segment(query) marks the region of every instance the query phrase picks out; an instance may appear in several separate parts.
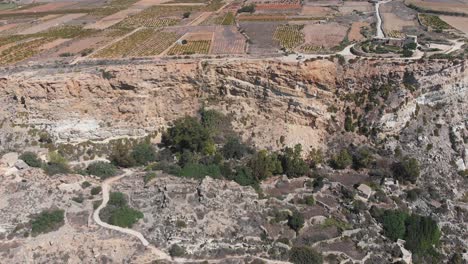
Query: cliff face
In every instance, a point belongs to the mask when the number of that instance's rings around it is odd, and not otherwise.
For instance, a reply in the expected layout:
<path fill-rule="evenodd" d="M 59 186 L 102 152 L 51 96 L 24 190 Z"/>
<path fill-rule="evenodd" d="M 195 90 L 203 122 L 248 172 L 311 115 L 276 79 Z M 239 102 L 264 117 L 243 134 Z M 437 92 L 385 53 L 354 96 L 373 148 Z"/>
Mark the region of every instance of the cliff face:
<path fill-rule="evenodd" d="M 251 140 L 259 147 L 277 148 L 280 136 L 284 136 L 286 145 L 301 143 L 306 147 L 325 146 L 327 140 L 334 132 L 342 130 L 346 105 L 359 116 L 366 117 L 367 125 L 379 128 L 384 134 L 398 134 L 416 110 L 416 104 L 429 104 L 449 98 L 466 98 L 468 77 L 465 70 L 467 63 L 432 62 L 398 63 L 374 61 L 362 61 L 344 65 L 328 60 L 317 60 L 299 65 L 271 61 L 167 63 L 163 65 L 148 65 L 109 67 L 96 71 L 86 71 L 61 74 L 36 74 L 30 79 L 16 74 L 0 80 L 1 111 L 3 120 L 0 136 L 3 148 L 9 148 L 22 143 L 20 139 L 11 139 L 11 132 L 34 128 L 47 131 L 58 142 L 76 142 L 130 136 L 142 136 L 160 131 L 178 117 L 195 114 L 202 105 L 219 110 L 232 115 L 234 126 L 242 133 L 245 140 Z M 363 111 L 364 106 L 358 103 L 367 91 L 391 82 L 397 84 L 379 111 Z M 417 89 L 413 91 L 403 88 L 402 81 L 406 72 L 410 72 L 417 82 Z"/>

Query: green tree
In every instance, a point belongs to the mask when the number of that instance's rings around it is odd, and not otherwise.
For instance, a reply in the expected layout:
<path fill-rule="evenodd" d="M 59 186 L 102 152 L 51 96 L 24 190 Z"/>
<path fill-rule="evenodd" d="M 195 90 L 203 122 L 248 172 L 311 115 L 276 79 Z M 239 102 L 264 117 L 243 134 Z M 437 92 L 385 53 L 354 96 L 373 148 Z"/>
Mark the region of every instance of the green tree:
<path fill-rule="evenodd" d="M 257 181 L 261 181 L 267 178 L 273 176 L 271 175 L 282 173 L 281 163 L 278 158 L 276 154 L 270 154 L 265 150 L 261 150 L 253 155 L 249 161 L 248 166 L 252 171 L 254 177 Z"/>
<path fill-rule="evenodd" d="M 302 146 L 298 143 L 293 149 L 288 147 L 284 149 L 283 153 L 280 157 L 282 167 L 285 174 L 289 177 L 298 177 L 307 174 L 309 168 L 306 162 L 302 159 L 301 155 L 302 151 Z"/>
<path fill-rule="evenodd" d="M 244 157 L 249 151 L 249 149 L 246 145 L 241 142 L 239 138 L 235 137 L 230 137 L 227 141 L 223 147 L 221 151 L 222 151 L 224 158 L 229 159 L 240 159 Z"/>
<path fill-rule="evenodd" d="M 288 221 L 287 223 L 289 227 L 297 232 L 304 226 L 304 219 L 303 215 L 298 212 L 299 211 L 294 211 L 293 214 L 288 217 Z"/>
<path fill-rule="evenodd" d="M 109 159 L 114 165 L 126 168 L 132 167 L 136 165 L 136 162 L 131 153 L 130 149 L 128 145 L 120 141 L 114 146 L 114 147 L 109 157 Z"/>
<path fill-rule="evenodd" d="M 156 156 L 156 153 L 152 145 L 146 142 L 142 143 L 140 143 L 134 146 L 131 155 L 133 159 L 137 165 L 145 165 L 155 160 Z"/>
<path fill-rule="evenodd" d="M 293 247 L 290 251 L 289 255 L 289 259 L 292 263 L 297 264 L 321 264 L 323 263 L 323 259 L 322 255 L 318 252 L 308 247 Z"/>
<path fill-rule="evenodd" d="M 42 166 L 42 162 L 38 157 L 36 153 L 30 152 L 24 152 L 23 154 L 19 156 L 19 159 L 23 160 L 26 164 L 32 167 L 40 167 Z"/>
<path fill-rule="evenodd" d="M 382 216 L 381 219 L 384 231 L 384 235 L 391 239 L 391 240 L 396 241 L 399 239 L 404 239 L 406 231 L 406 228 L 405 223 L 408 216 L 406 213 L 400 211 L 386 210 Z"/>
<path fill-rule="evenodd" d="M 406 232 L 405 241 L 406 239 L 405 247 L 413 253 L 419 255 L 423 255 L 430 252 L 433 248 L 433 246 L 438 244 L 441 234 L 437 224 L 432 218 L 414 214 L 406 219 Z"/>
<path fill-rule="evenodd" d="M 392 169 L 394 178 L 400 181 L 404 182 L 408 182 L 415 183 L 420 174 L 420 166 L 418 160 L 414 158 L 408 157 L 410 156 L 405 156 L 402 160 L 393 164 Z"/>
<path fill-rule="evenodd" d="M 362 148 L 360 148 L 354 153 L 353 158 L 353 167 L 356 169 L 364 168 L 368 168 L 374 160 L 373 156 L 371 152 L 368 148 L 364 147 Z"/>
<path fill-rule="evenodd" d="M 214 144 L 208 129 L 201 124 L 196 118 L 186 116 L 186 117 L 179 119 L 175 121 L 173 126 L 168 129 L 162 136 L 162 142 L 164 146 L 170 147 L 173 151 L 177 152 L 181 152 L 185 149 L 194 152 L 199 152 L 204 153 L 209 152 Z"/>
<path fill-rule="evenodd" d="M 332 160 L 331 161 L 331 166 L 335 169 L 340 169 L 338 170 L 344 169 L 348 167 L 352 164 L 352 157 L 348 151 L 347 149 L 342 149 L 337 155 L 333 156 Z"/>

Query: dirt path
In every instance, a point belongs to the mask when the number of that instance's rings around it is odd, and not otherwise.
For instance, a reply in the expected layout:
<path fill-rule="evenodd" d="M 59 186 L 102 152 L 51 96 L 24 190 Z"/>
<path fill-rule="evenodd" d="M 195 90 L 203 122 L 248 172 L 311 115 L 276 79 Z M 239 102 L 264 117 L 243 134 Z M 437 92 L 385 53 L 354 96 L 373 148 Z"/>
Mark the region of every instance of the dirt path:
<path fill-rule="evenodd" d="M 392 0 L 385 0 L 387 1 L 377 2 L 375 5 L 375 10 L 377 21 L 376 27 L 377 31 L 376 36 L 378 38 L 385 38 L 384 31 L 383 33 L 382 26 L 382 20 L 380 12 L 380 4 L 384 4 L 389 2 Z"/>
<path fill-rule="evenodd" d="M 122 175 L 110 178 L 105 180 L 101 185 L 102 189 L 102 195 L 103 199 L 101 205 L 94 211 L 93 215 L 93 219 L 98 225 L 108 229 L 114 230 L 123 233 L 133 236 L 139 239 L 145 247 L 149 248 L 152 252 L 154 254 L 160 259 L 172 259 L 167 254 L 151 245 L 140 232 L 130 229 L 112 225 L 106 223 L 101 220 L 99 214 L 102 209 L 106 207 L 109 200 L 109 195 L 112 183 L 117 181 L 126 176 L 130 175 L 134 171 L 126 169 Z"/>

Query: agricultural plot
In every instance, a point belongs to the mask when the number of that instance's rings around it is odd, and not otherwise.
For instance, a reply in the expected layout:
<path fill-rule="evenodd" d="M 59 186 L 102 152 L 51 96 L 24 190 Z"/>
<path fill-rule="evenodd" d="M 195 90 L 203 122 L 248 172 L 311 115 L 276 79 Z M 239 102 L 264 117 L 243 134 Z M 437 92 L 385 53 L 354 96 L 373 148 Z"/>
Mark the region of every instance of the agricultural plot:
<path fill-rule="evenodd" d="M 46 44 L 51 39 L 43 38 L 34 39 L 29 41 L 24 41 L 10 47 L 4 50 L 0 54 L 0 65 L 4 65 L 16 63 L 24 60 L 31 57 L 40 52 L 40 47 Z"/>
<path fill-rule="evenodd" d="M 240 22 L 241 27 L 249 38 L 248 52 L 254 54 L 261 54 L 276 53 L 280 47 L 278 41 L 273 39 L 273 35 L 277 27 L 281 23 L 277 22 L 244 22 Z"/>
<path fill-rule="evenodd" d="M 241 54 L 245 53 L 246 40 L 244 36 L 238 32 L 236 27 L 232 26 L 225 26 L 223 27 L 217 27 L 214 33 L 213 41 L 210 53 L 215 54 Z"/>
<path fill-rule="evenodd" d="M 373 12 L 374 8 L 372 4 L 368 2 L 360 1 L 344 1 L 342 5 L 337 8 L 340 12 L 340 13 L 345 15 L 350 14 L 354 12 L 364 13 L 365 12 Z"/>
<path fill-rule="evenodd" d="M 166 49 L 177 40 L 178 36 L 177 34 L 168 32 L 156 31 L 153 29 L 142 29 L 111 45 L 99 51 L 91 57 L 96 58 L 117 58 L 141 56 L 153 56 L 159 54 Z"/>
<path fill-rule="evenodd" d="M 182 55 L 203 54 L 208 54 L 210 49 L 211 41 L 207 40 L 197 40 L 195 41 L 189 41 L 188 40 L 186 44 L 181 44 L 177 43 L 168 51 L 167 55 Z"/>
<path fill-rule="evenodd" d="M 25 35 L 38 33 L 59 25 L 63 25 L 65 23 L 70 21 L 81 17 L 86 15 L 87 14 L 80 13 L 78 14 L 70 14 L 58 17 L 59 18 L 50 19 L 46 21 L 40 23 L 27 29 L 20 32 L 19 34 Z"/>
<path fill-rule="evenodd" d="M 349 28 L 336 23 L 330 23 L 328 24 L 306 24 L 303 30 L 305 40 L 305 44 L 312 47 L 317 47 L 325 49 L 329 49 L 334 47 L 339 46 L 346 36 Z"/>
<path fill-rule="evenodd" d="M 468 19 L 467 17 L 463 17 L 445 16 L 441 16 L 440 18 L 447 23 L 452 27 L 457 29 L 464 33 L 467 37 L 468 35 Z"/>
<path fill-rule="evenodd" d="M 406 34 L 412 34 L 417 35 L 417 31 L 419 30 L 419 26 L 417 20 L 417 14 L 414 10 L 410 9 L 405 6 L 400 2 L 389 2 L 381 5 L 381 12 L 383 29 L 385 36 L 390 37 L 402 37 Z"/>
<path fill-rule="evenodd" d="M 446 15 L 461 14 L 468 14 L 468 6 L 466 2 L 455 0 L 433 0 L 429 1 L 421 0 L 405 0 L 406 5 L 416 9 L 421 12 L 430 11 L 435 11 L 441 13 L 445 13 Z"/>
<path fill-rule="evenodd" d="M 278 40 L 281 46 L 287 49 L 293 49 L 300 45 L 304 42 L 304 35 L 302 32 L 303 27 L 304 29 L 304 25 L 294 25 L 282 24 L 284 25 L 279 25 L 276 29 L 273 38 L 276 40 Z"/>
<path fill-rule="evenodd" d="M 365 37 L 361 34 L 361 30 L 364 28 L 369 27 L 369 23 L 365 22 L 354 22 L 352 25 L 350 30 L 348 34 L 348 40 L 351 41 L 360 41 Z"/>
<path fill-rule="evenodd" d="M 447 23 L 435 15 L 423 14 L 419 14 L 419 18 L 422 24 L 430 29 L 438 30 L 442 30 L 451 29 L 451 26 Z"/>
<path fill-rule="evenodd" d="M 200 7 L 190 6 L 152 6 L 137 14 L 129 17 L 119 23 L 116 27 L 127 28 L 135 28 L 144 26 L 149 27 L 159 27 L 170 26 L 178 24 L 182 17 L 183 13 L 196 11 Z"/>
<path fill-rule="evenodd" d="M 211 16 L 207 19 L 200 24 L 202 25 L 234 25 L 235 23 L 235 15 L 231 12 L 226 12 L 228 13 L 219 14 L 215 14 Z"/>
<path fill-rule="evenodd" d="M 313 6 L 303 6 L 300 14 L 305 16 L 318 17 L 326 17 L 336 12 L 331 8 L 329 7 Z"/>

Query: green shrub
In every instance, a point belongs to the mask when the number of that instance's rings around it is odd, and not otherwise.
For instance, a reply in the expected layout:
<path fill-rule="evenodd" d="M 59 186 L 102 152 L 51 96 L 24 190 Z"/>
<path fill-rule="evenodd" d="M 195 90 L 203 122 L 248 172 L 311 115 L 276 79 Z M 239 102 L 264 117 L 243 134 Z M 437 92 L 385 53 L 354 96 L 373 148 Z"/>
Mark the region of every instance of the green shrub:
<path fill-rule="evenodd" d="M 179 173 L 179 176 L 184 177 L 200 179 L 204 178 L 206 176 L 210 176 L 214 178 L 221 178 L 221 171 L 219 166 L 214 164 L 209 165 L 199 164 L 189 164 L 185 166 L 184 166 Z"/>
<path fill-rule="evenodd" d="M 370 166 L 374 159 L 372 154 L 370 150 L 369 149 L 364 147 L 365 148 L 361 148 L 356 151 L 353 156 L 353 167 L 356 169 L 367 168 Z"/>
<path fill-rule="evenodd" d="M 307 205 L 311 206 L 315 205 L 315 200 L 313 196 L 311 195 L 304 198 L 304 203 Z"/>
<path fill-rule="evenodd" d="M 293 247 L 290 251 L 289 255 L 289 259 L 292 263 L 297 264 L 319 264 L 323 263 L 323 258 L 321 254 L 314 250 L 308 247 Z"/>
<path fill-rule="evenodd" d="M 87 182 L 89 181 L 84 181 L 81 185 L 82 188 L 85 189 L 91 186 L 91 183 Z"/>
<path fill-rule="evenodd" d="M 131 157 L 132 155 L 133 159 L 137 165 L 145 165 L 155 160 L 156 156 L 156 153 L 152 145 L 148 143 L 141 143 L 134 146 L 132 152 Z"/>
<path fill-rule="evenodd" d="M 170 147 L 173 151 L 177 152 L 181 152 L 184 150 L 188 150 L 192 152 L 210 153 L 214 144 L 208 129 L 201 124 L 196 118 L 186 116 L 186 117 L 176 120 L 172 126 L 162 135 L 162 142 L 166 147 Z"/>
<path fill-rule="evenodd" d="M 72 200 L 78 203 L 83 203 L 84 199 L 84 197 L 80 195 L 81 196 L 73 197 Z"/>
<path fill-rule="evenodd" d="M 176 244 L 175 244 L 169 249 L 169 253 L 171 257 L 181 257 L 185 255 L 186 253 L 185 249 L 180 246 Z"/>
<path fill-rule="evenodd" d="M 19 156 L 19 159 L 23 160 L 26 164 L 32 167 L 40 167 L 42 166 L 42 162 L 38 157 L 36 153 L 30 152 L 24 152 L 23 154 Z"/>
<path fill-rule="evenodd" d="M 101 178 L 101 179 L 105 179 L 116 175 L 117 173 L 117 168 L 112 164 L 107 162 L 101 161 L 97 161 L 88 165 L 87 170 L 88 174 L 97 176 Z"/>
<path fill-rule="evenodd" d="M 225 159 L 240 159 L 244 157 L 249 151 L 249 148 L 244 144 L 240 141 L 240 139 L 234 137 L 230 137 L 227 141 L 221 150 Z"/>
<path fill-rule="evenodd" d="M 396 241 L 399 239 L 404 239 L 406 231 L 406 229 L 405 222 L 408 216 L 409 215 L 405 213 L 400 211 L 386 210 L 381 218 L 381 220 L 383 227 L 384 231 L 384 235 L 391 239 L 391 240 Z"/>
<path fill-rule="evenodd" d="M 408 157 L 410 156 L 405 156 L 402 160 L 393 164 L 392 169 L 394 178 L 402 182 L 408 182 L 415 183 L 420 174 L 420 166 L 418 160 L 414 158 Z"/>
<path fill-rule="evenodd" d="M 140 219 L 143 218 L 143 213 L 135 209 L 131 208 L 127 205 L 127 201 L 123 193 L 117 192 L 111 192 L 109 197 L 109 201 L 106 207 L 100 212 L 100 216 L 103 221 L 108 223 L 114 225 L 122 227 L 130 227 Z"/>
<path fill-rule="evenodd" d="M 331 161 L 331 165 L 334 169 L 338 169 L 339 170 L 344 169 L 348 167 L 352 164 L 352 157 L 348 151 L 347 149 L 342 149 L 337 155 L 333 156 L 332 160 Z"/>
<path fill-rule="evenodd" d="M 57 209 L 57 210 L 48 211 L 44 211 L 42 212 L 31 221 L 32 229 L 32 235 L 35 236 L 42 233 L 47 233 L 56 230 L 64 224 L 64 210 Z"/>
<path fill-rule="evenodd" d="M 322 163 L 324 159 L 324 157 L 323 153 L 321 149 L 317 149 L 313 148 L 309 153 L 308 158 L 309 163 L 311 167 L 316 167 L 317 165 Z"/>
<path fill-rule="evenodd" d="M 119 141 L 114 147 L 109 157 L 109 160 L 115 165 L 121 167 L 127 168 L 132 167 L 136 165 L 136 162 L 131 154 L 131 151 L 128 145 L 124 144 L 124 143 Z"/>
<path fill-rule="evenodd" d="M 266 150 L 261 150 L 253 155 L 249 161 L 248 166 L 251 170 L 255 179 L 258 181 L 260 181 L 272 176 L 272 175 L 282 173 L 282 168 L 281 163 L 278 158 L 276 154 L 268 154 Z"/>
<path fill-rule="evenodd" d="M 229 179 L 233 180 L 240 185 L 245 186 L 256 186 L 258 183 L 257 179 L 253 176 L 252 170 L 248 167 L 242 166 L 240 166 L 236 168 L 236 172 L 232 178 Z"/>
<path fill-rule="evenodd" d="M 309 169 L 307 163 L 303 160 L 301 156 L 302 150 L 302 146 L 298 143 L 293 149 L 288 147 L 284 149 L 283 153 L 280 157 L 282 168 L 284 173 L 289 177 L 297 177 L 302 176 L 308 173 Z"/>
<path fill-rule="evenodd" d="M 92 196 L 93 195 L 96 195 L 100 193 L 101 193 L 102 189 L 102 187 L 100 186 L 96 186 L 98 187 L 93 187 L 90 192 Z"/>
<path fill-rule="evenodd" d="M 250 4 L 245 6 L 244 6 L 237 10 L 239 11 L 236 12 L 241 13 L 254 13 L 255 11 L 255 4 Z"/>
<path fill-rule="evenodd" d="M 304 223 L 304 219 L 303 215 L 296 211 L 294 211 L 293 214 L 288 217 L 288 223 L 287 223 L 290 228 L 297 232 L 299 232 L 302 227 L 303 227 Z"/>
<path fill-rule="evenodd" d="M 434 220 L 429 217 L 422 216 L 414 214 L 407 218 L 406 223 L 406 232 L 405 241 L 406 239 L 405 247 L 409 250 L 414 254 L 422 256 L 423 255 L 429 253 L 433 250 L 433 246 L 438 244 L 441 234 L 437 224 Z"/>
<path fill-rule="evenodd" d="M 58 174 L 65 174 L 70 172 L 70 169 L 68 165 L 68 161 L 61 155 L 57 152 L 50 152 L 49 155 L 49 162 L 43 166 L 46 173 L 50 176 Z"/>
<path fill-rule="evenodd" d="M 149 172 L 145 174 L 144 177 L 144 184 L 146 184 L 152 180 L 152 179 L 156 178 L 156 173 L 152 172 Z"/>

